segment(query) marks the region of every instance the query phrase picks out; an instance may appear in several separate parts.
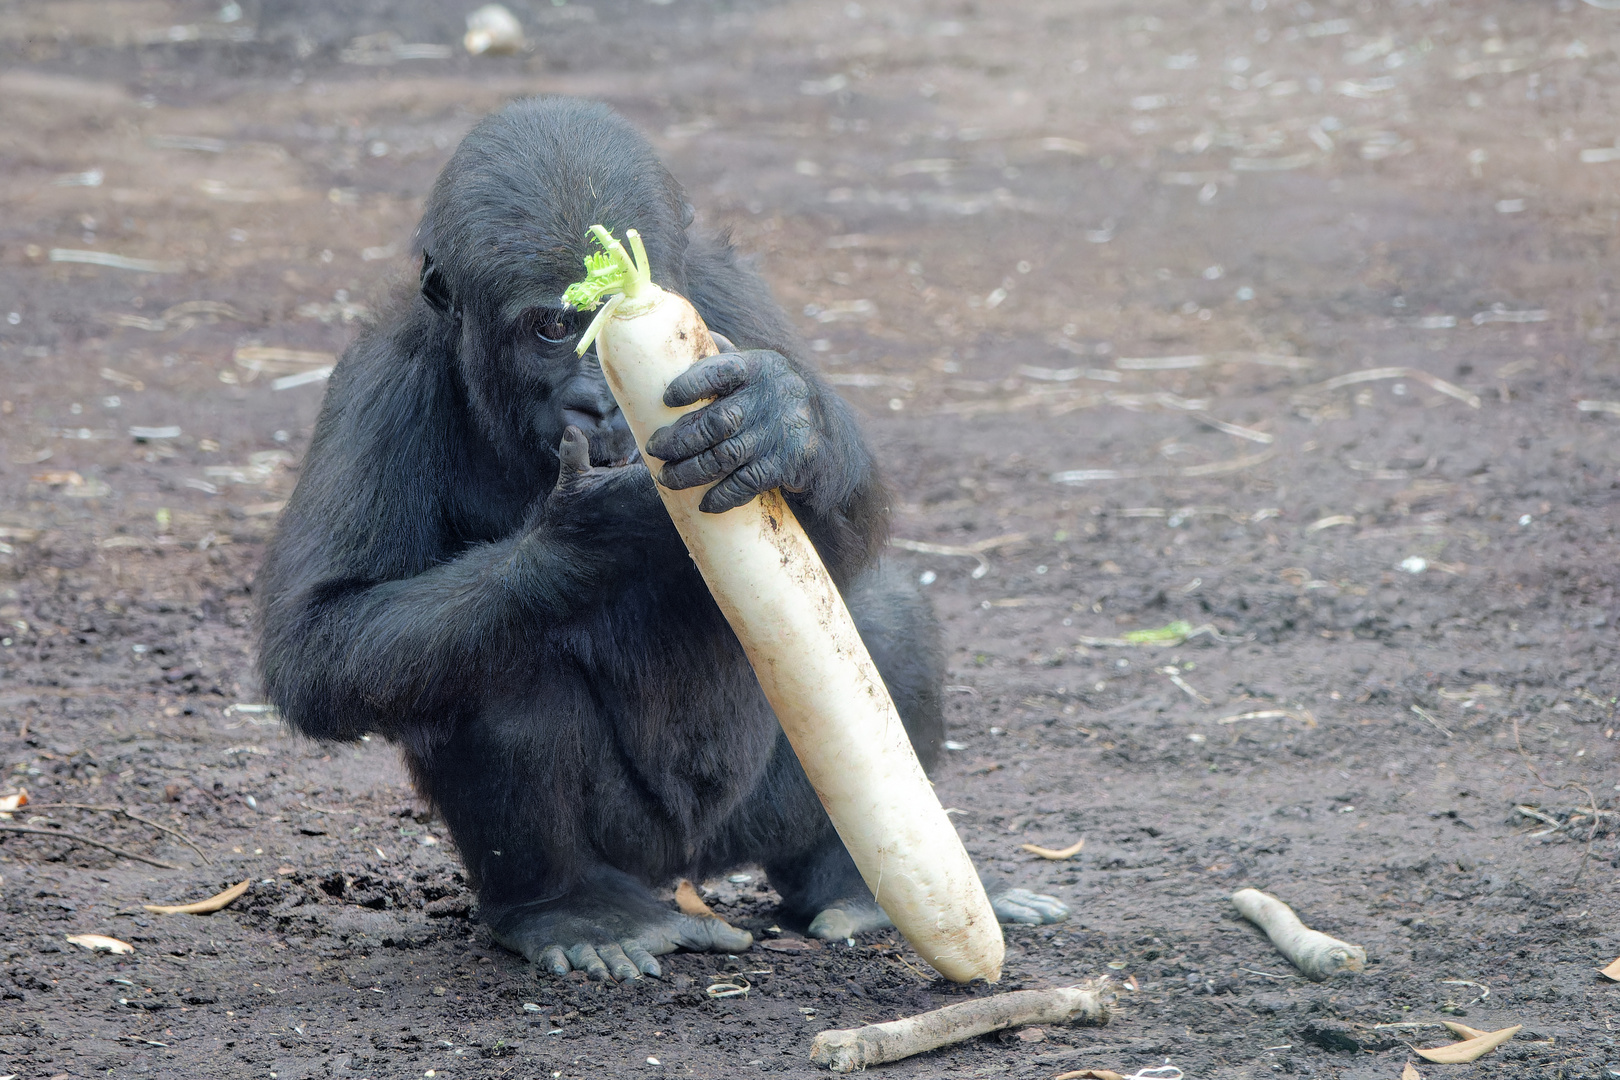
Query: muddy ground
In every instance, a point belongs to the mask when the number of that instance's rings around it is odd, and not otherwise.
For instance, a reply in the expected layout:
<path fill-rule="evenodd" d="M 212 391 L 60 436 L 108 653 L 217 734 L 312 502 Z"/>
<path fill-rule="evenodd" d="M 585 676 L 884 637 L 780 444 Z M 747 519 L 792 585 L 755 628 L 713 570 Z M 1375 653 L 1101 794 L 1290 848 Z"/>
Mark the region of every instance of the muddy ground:
<path fill-rule="evenodd" d="M 860 409 L 898 495 L 895 537 L 973 553 L 893 552 L 933 594 L 950 634 L 952 745 L 937 785 L 977 860 L 1075 906 L 1066 925 L 1009 931 L 1005 989 L 1108 976 L 1120 999 L 1109 1025 L 992 1036 L 886 1069 L 903 1077 L 1027 1077 L 1172 1064 L 1197 1078 L 1399 1077 L 1414 1045 L 1446 1043 L 1440 1019 L 1521 1032 L 1478 1064 L 1421 1066 L 1428 1078 L 1620 1077 L 1620 988 L 1593 970 L 1620 955 L 1617 484 L 1619 457 L 1620 14 L 1577 3 L 1081 2 L 739 3 L 519 0 L 532 51 L 476 61 L 460 51 L 461 7 L 413 2 L 6 0 L 0 11 L 0 780 L 33 802 L 1 825 L 70 833 L 179 868 L 165 869 L 66 838 L 0 832 L 0 1074 L 22 1077 L 810 1076 L 809 1036 L 985 993 L 933 980 L 892 933 L 830 948 L 801 945 L 758 877 L 705 884 L 716 909 L 766 939 L 747 955 L 671 957 L 665 979 L 618 987 L 536 978 L 478 927 L 444 828 L 420 810 L 388 745 L 310 745 L 262 711 L 250 666 L 254 571 L 312 429 L 323 363 L 413 270 L 409 233 L 433 174 L 474 119 L 517 94 L 557 92 L 606 98 L 650 132 L 710 226 L 752 249 L 828 375 Z M 1321 986 L 1300 980 L 1225 899 L 1246 884 L 1279 893 L 1315 925 L 1367 947 L 1365 973 Z M 213 917 L 153 915 L 141 905 L 195 899 L 247 878 L 248 895 Z M 1135 646 L 1123 635 L 1182 621 L 1203 632 L 1177 645 Z M 130 956 L 91 955 L 64 938 L 105 933 L 135 946 Z M 1085 837 L 1078 858 L 1044 863 L 1019 848 Z"/>

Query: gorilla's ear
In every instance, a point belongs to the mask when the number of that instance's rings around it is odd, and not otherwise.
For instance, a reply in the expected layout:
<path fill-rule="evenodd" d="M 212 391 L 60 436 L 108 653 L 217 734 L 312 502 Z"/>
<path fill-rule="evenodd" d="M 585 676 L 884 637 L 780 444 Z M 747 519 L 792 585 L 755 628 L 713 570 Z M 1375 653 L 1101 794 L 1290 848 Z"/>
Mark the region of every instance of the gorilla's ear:
<path fill-rule="evenodd" d="M 425 301 L 442 315 L 452 319 L 456 317 L 454 302 L 447 283 L 442 273 L 436 266 L 430 252 L 424 251 L 420 279 L 420 290 Z"/>
<path fill-rule="evenodd" d="M 681 203 L 681 226 L 683 230 L 691 226 L 695 218 L 695 210 L 691 203 L 682 198 Z"/>

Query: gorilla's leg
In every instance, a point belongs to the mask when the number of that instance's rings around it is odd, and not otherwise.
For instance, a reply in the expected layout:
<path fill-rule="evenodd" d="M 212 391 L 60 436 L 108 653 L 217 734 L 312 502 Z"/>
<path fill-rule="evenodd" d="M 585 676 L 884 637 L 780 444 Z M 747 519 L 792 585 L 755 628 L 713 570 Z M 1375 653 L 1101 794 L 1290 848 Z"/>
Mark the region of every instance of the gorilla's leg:
<path fill-rule="evenodd" d="M 772 764 L 769 798 L 780 814 L 797 816 L 796 844 L 778 847 L 760 859 L 791 916 L 808 920 L 811 935 L 836 940 L 892 925 L 866 885 L 819 804 L 784 739 Z M 938 625 L 928 604 L 897 571 L 881 569 L 862 575 L 845 594 L 851 613 L 896 705 L 923 766 L 930 771 L 944 745 L 943 693 L 944 661 Z M 1002 922 L 1037 924 L 1059 921 L 1069 915 L 1068 907 L 1055 897 L 986 882 L 992 905 Z"/>
<path fill-rule="evenodd" d="M 662 973 L 656 957 L 678 949 L 733 952 L 749 948 L 753 937 L 718 920 L 692 918 L 655 899 L 644 882 L 660 876 L 679 843 L 672 830 L 660 826 L 614 748 L 614 739 L 594 709 L 588 687 L 578 680 L 556 676 L 534 694 L 546 703 L 543 712 L 528 701 L 498 701 L 458 726 L 446 743 L 406 753 L 418 786 L 445 818 L 479 899 L 479 916 L 499 943 L 558 976 L 576 968 L 596 978 L 621 980 Z M 597 852 L 617 851 L 621 866 L 609 866 Z"/>

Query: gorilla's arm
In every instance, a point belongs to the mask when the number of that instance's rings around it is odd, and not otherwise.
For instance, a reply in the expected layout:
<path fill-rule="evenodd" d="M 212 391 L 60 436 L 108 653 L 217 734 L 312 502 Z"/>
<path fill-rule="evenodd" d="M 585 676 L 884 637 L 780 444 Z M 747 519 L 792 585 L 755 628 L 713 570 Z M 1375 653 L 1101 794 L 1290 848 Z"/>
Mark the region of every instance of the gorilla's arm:
<path fill-rule="evenodd" d="M 481 706 L 477 692 L 526 650 L 532 655 L 536 635 L 586 604 L 616 562 L 668 546 L 673 537 L 645 470 L 616 470 L 591 492 L 525 496 L 535 483 L 513 484 L 479 455 L 449 363 L 431 363 L 429 347 L 413 355 L 409 324 L 359 341 L 338 367 L 300 478 L 258 580 L 266 602 L 259 664 L 267 696 L 298 729 L 314 737 L 348 739 L 372 730 L 408 738 L 444 727 Z M 457 535 L 482 517 L 487 537 Z"/>

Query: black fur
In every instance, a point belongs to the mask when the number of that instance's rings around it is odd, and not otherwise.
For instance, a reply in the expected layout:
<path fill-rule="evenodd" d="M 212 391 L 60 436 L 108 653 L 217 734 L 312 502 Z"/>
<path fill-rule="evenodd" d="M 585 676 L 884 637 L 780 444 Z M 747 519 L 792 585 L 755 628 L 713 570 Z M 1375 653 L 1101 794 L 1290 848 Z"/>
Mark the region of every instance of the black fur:
<path fill-rule="evenodd" d="M 303 470 L 259 579 L 263 602 L 260 671 L 269 697 L 300 732 L 325 740 L 378 732 L 402 746 L 419 790 L 441 810 L 496 934 L 536 959 L 562 935 L 601 943 L 656 920 L 648 887 L 761 861 L 797 919 L 866 892 L 766 704 L 738 643 L 690 562 L 642 464 L 607 469 L 627 453 L 627 435 L 593 359 L 540 339 L 580 328 L 558 309 L 561 289 L 580 275 L 588 225 L 640 229 L 658 282 L 689 297 L 710 326 L 744 350 L 768 350 L 771 386 L 792 382 L 811 425 L 802 490 L 788 496 L 845 595 L 926 765 L 942 741 L 940 644 L 932 615 L 916 593 L 876 567 L 888 502 L 848 407 L 817 381 L 767 287 L 724 239 L 687 234 L 690 208 L 642 136 L 605 107 L 558 98 L 520 101 L 478 125 L 435 184 L 419 234 L 425 255 L 420 290 L 349 348 L 333 375 Z M 592 468 L 575 476 L 557 451 L 570 423 L 587 435 Z"/>

